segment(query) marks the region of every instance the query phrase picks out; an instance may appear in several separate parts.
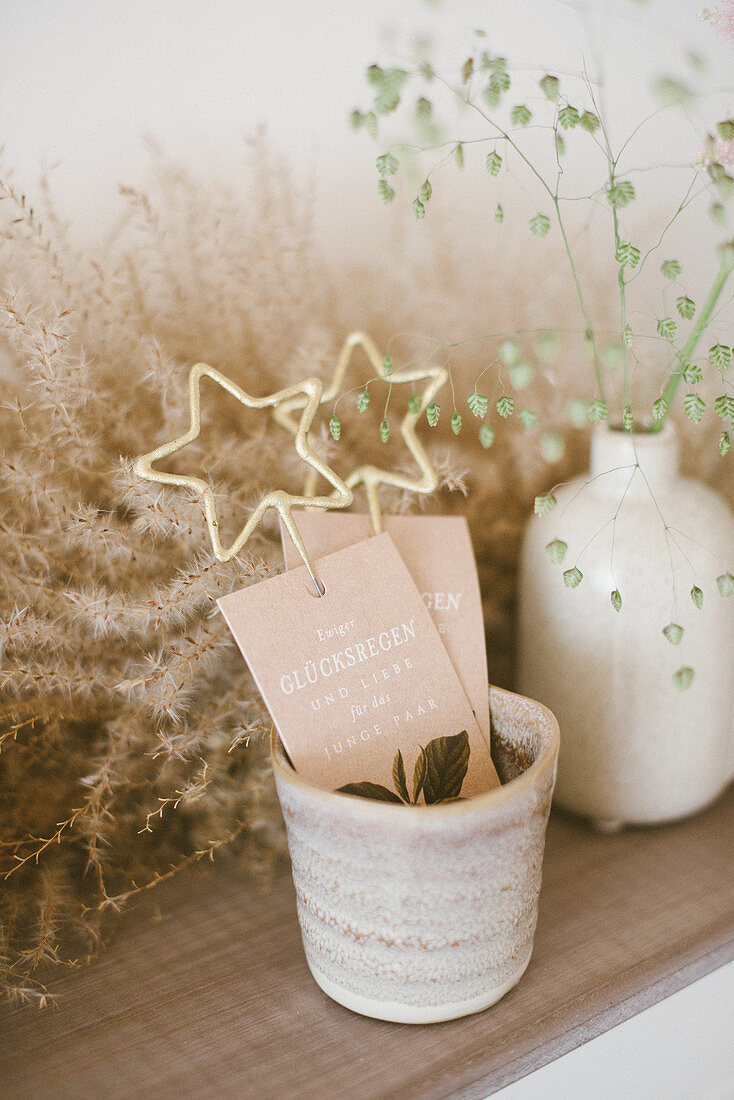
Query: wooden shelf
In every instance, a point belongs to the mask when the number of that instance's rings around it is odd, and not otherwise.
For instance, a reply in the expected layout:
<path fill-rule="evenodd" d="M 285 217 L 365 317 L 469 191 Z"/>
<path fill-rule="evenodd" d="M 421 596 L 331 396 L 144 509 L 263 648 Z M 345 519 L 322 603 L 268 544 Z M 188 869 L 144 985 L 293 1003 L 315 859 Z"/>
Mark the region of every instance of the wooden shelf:
<path fill-rule="evenodd" d="M 290 876 L 283 872 L 267 895 L 232 861 L 180 876 L 124 921 L 112 946 L 90 967 L 53 976 L 61 1008 L 42 1012 L 26 1008 L 11 1011 L 1 1030 L 0 1094 L 17 1097 L 183 1097 L 324 1098 L 424 1100 L 483 1097 L 625 1019 L 734 957 L 734 788 L 716 806 L 684 824 L 600 837 L 572 818 L 553 813 L 548 836 L 540 917 L 533 959 L 520 985 L 486 1013 L 429 1028 L 395 1025 L 359 1017 L 330 1001 L 312 981 L 302 954 Z"/>

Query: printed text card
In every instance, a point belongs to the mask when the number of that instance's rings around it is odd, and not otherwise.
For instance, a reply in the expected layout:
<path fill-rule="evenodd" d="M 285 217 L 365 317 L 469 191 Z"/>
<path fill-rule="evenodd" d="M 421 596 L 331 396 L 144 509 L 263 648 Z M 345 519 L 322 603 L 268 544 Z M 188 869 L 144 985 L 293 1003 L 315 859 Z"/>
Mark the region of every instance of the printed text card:
<path fill-rule="evenodd" d="M 316 567 L 327 593 L 319 599 L 304 566 L 220 598 L 218 603 L 258 685 L 296 770 L 319 786 L 334 790 L 347 784 L 377 784 L 396 801 L 424 800 L 434 802 L 457 796 L 467 797 L 498 784 L 485 740 L 430 614 L 387 532 L 321 558 Z"/>

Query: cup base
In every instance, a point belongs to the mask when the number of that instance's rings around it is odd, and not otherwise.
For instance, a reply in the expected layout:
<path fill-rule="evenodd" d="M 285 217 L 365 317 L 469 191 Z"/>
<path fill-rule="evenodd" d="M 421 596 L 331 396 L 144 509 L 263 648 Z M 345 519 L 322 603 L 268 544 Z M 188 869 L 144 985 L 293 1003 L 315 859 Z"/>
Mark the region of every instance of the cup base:
<path fill-rule="evenodd" d="M 324 992 L 337 1003 L 359 1014 L 384 1021 L 406 1024 L 427 1024 L 443 1022 L 480 1012 L 493 1005 L 518 983 L 529 963 L 533 946 L 518 969 L 504 982 L 488 989 L 475 997 L 455 1002 L 423 1006 L 392 1001 L 375 1000 L 355 993 L 339 985 L 323 975 L 308 962 L 312 976 Z"/>

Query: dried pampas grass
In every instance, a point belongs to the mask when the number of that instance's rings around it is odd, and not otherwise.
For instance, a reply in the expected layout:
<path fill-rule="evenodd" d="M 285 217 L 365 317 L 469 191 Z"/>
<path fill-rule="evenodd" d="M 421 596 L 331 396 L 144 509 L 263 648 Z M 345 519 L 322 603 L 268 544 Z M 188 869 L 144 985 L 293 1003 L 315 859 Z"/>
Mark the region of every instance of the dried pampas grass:
<path fill-rule="evenodd" d="M 32 207 L 6 177 L 2 184 L 2 456 L 0 460 L 3 562 L 0 763 L 3 793 L 0 821 L 2 959 L 0 985 L 15 999 L 44 1002 L 47 991 L 33 978 L 45 964 L 81 958 L 96 950 L 112 919 L 134 895 L 185 865 L 236 841 L 254 866 L 266 869 L 284 845 L 266 768 L 268 715 L 212 601 L 220 594 L 278 571 L 282 560 L 273 528 L 256 540 L 252 555 L 222 566 L 210 555 L 200 502 L 186 492 L 167 492 L 133 477 L 131 459 L 181 429 L 187 417 L 185 391 L 189 363 L 204 357 L 262 393 L 282 385 L 282 370 L 317 314 L 307 208 L 260 146 L 247 204 L 228 193 L 211 194 L 161 159 L 150 192 L 126 191 L 129 212 L 116 233 L 95 255 L 75 254 L 43 188 L 41 205 Z M 257 501 L 275 463 L 288 465 L 278 431 L 264 423 L 255 440 L 243 441 L 225 395 L 214 386 L 206 392 L 208 432 L 198 455 L 220 484 L 233 487 L 229 507 L 233 515 Z"/>

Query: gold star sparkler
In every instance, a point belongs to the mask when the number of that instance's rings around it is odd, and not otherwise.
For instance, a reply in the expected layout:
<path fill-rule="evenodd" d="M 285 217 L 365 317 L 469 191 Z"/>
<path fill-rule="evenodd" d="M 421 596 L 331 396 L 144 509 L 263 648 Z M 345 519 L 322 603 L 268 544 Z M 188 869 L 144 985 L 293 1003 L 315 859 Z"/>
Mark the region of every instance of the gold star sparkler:
<path fill-rule="evenodd" d="M 369 336 L 361 332 L 353 332 L 346 338 L 339 354 L 333 377 L 321 396 L 321 405 L 335 400 L 340 393 L 355 349 L 361 347 L 367 356 L 376 376 L 386 381 L 390 386 L 426 380 L 428 384 L 421 395 L 419 407 L 413 412 L 408 411 L 401 422 L 400 433 L 420 472 L 419 478 L 369 465 L 359 466 L 345 478 L 345 485 L 351 490 L 360 484 L 364 484 L 374 533 L 382 532 L 382 514 L 379 497 L 379 486 L 384 484 L 397 488 L 425 494 L 436 490 L 438 478 L 416 433 L 416 423 L 449 377 L 446 367 L 403 367 L 386 372 L 384 359 Z M 298 423 L 293 414 L 303 406 L 303 397 L 295 396 L 280 403 L 273 414 L 277 422 L 293 434 L 298 431 Z M 304 489 L 309 505 L 315 504 L 318 499 L 315 495 L 317 476 L 313 469 L 308 474 Z"/>
<path fill-rule="evenodd" d="M 189 376 L 190 427 L 185 434 L 136 459 L 134 469 L 137 475 L 146 480 L 163 484 L 192 487 L 203 495 L 206 518 L 214 555 L 220 561 L 228 561 L 240 552 L 270 507 L 278 512 L 319 593 L 323 595 L 323 586 L 317 577 L 308 556 L 303 539 L 292 516 L 292 508 L 308 506 L 326 509 L 349 507 L 353 498 L 352 491 L 338 475 L 320 459 L 309 444 L 308 433 L 322 398 L 323 386 L 319 380 L 312 378 L 262 398 L 253 397 L 215 368 L 200 363 L 192 367 Z M 221 543 L 214 494 L 208 482 L 197 476 L 176 474 L 155 469 L 153 464 L 180 451 L 199 436 L 201 424 L 200 382 L 203 377 L 210 378 L 247 407 L 255 409 L 278 408 L 282 403 L 297 401 L 300 414 L 294 430 L 296 452 L 316 475 L 321 475 L 334 489 L 333 494 L 326 496 L 298 496 L 279 489 L 268 492 L 259 503 L 231 545 L 225 549 Z"/>

